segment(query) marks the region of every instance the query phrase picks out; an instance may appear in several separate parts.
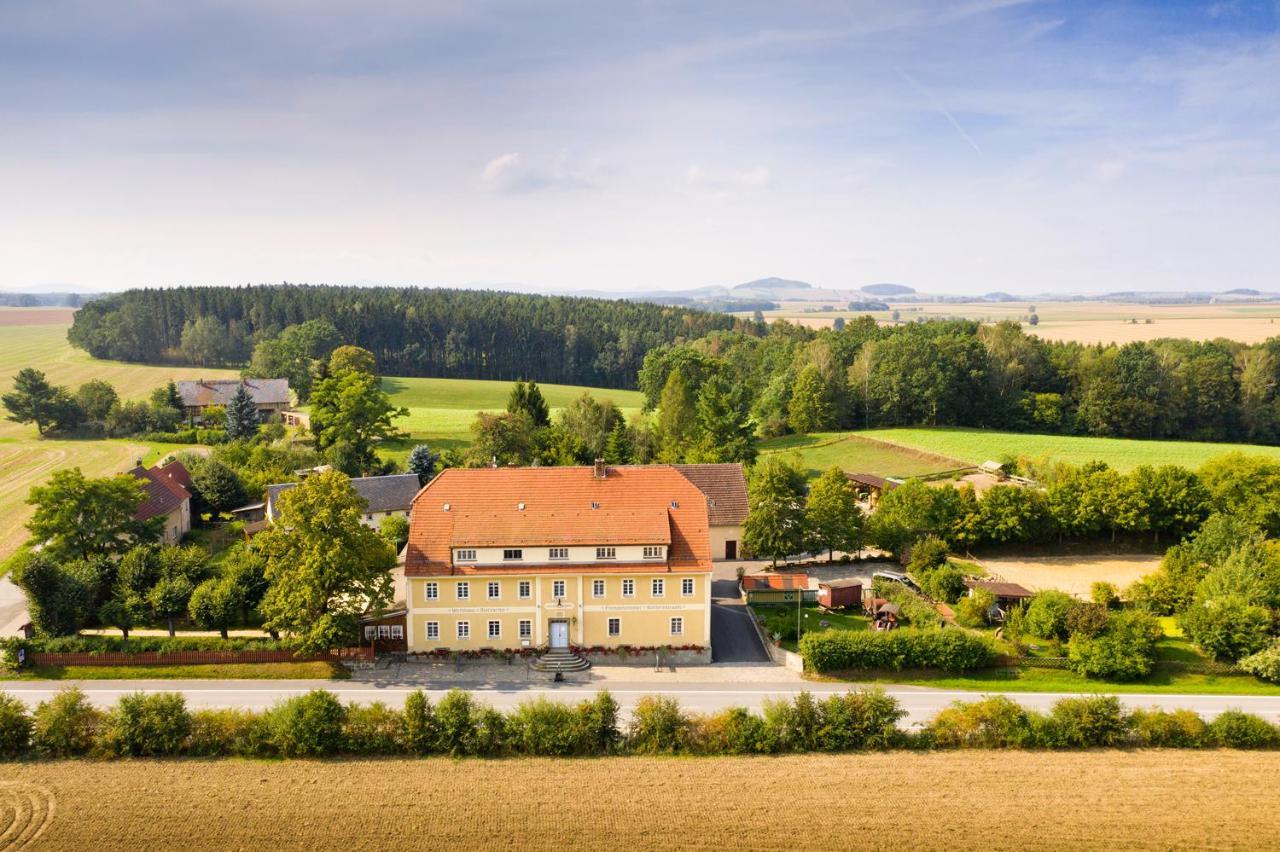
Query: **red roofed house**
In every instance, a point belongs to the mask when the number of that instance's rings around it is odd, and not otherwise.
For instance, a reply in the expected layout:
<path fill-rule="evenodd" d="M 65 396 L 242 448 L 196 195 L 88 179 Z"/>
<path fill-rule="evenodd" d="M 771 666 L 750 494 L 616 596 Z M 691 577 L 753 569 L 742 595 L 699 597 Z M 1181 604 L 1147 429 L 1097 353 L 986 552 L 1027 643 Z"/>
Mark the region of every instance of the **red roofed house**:
<path fill-rule="evenodd" d="M 409 651 L 546 648 L 567 655 L 573 647 L 710 647 L 710 553 L 707 496 L 674 466 L 607 466 L 600 461 L 593 467 L 553 467 L 446 469 L 414 498 L 405 562 L 407 590 L 407 646 Z"/>
<path fill-rule="evenodd" d="M 165 523 L 161 540 L 164 545 L 177 545 L 191 528 L 191 480 L 189 472 L 178 460 L 173 461 L 147 469 L 139 465 L 128 472 L 142 482 L 147 497 L 139 506 L 135 514 L 137 520 L 146 520 L 157 517 L 165 517 Z"/>

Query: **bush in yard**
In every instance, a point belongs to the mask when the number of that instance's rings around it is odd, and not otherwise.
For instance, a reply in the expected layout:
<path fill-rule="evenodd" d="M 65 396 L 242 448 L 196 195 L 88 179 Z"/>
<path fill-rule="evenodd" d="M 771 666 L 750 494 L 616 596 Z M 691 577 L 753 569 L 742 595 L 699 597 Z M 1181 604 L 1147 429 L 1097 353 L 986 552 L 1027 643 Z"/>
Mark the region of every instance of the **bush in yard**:
<path fill-rule="evenodd" d="M 1077 602 L 1067 593 L 1055 590 L 1045 590 L 1035 594 L 1027 608 L 1025 623 L 1029 634 L 1040 638 L 1066 640 L 1069 635 L 1067 624 L 1068 615 Z"/>
<path fill-rule="evenodd" d="M 184 749 L 191 730 L 191 719 L 185 705 L 185 698 L 179 693 L 138 693 L 122 696 L 108 715 L 99 736 L 99 743 L 104 752 L 125 756 L 160 756 L 177 754 Z"/>
<path fill-rule="evenodd" d="M 683 748 L 685 737 L 690 723 L 681 710 L 676 699 L 659 696 L 644 696 L 637 703 L 633 711 L 628 743 L 632 751 L 641 754 L 671 754 L 680 752 Z"/>
<path fill-rule="evenodd" d="M 93 747 L 98 730 L 103 721 L 104 714 L 89 703 L 84 693 L 79 688 L 69 688 L 61 691 L 51 699 L 38 705 L 33 715 L 33 728 L 32 741 L 36 751 L 42 755 L 53 757 L 70 757 L 88 754 Z"/>
<path fill-rule="evenodd" d="M 1089 696 L 1059 699 L 1053 706 L 1049 718 L 1053 742 L 1048 744 L 1080 748 L 1111 747 L 1125 745 L 1129 738 L 1133 723 L 1131 715 L 1125 710 L 1116 696 Z"/>
<path fill-rule="evenodd" d="M 1253 654 L 1265 647 L 1270 640 L 1271 615 L 1265 607 L 1252 604 L 1241 596 L 1230 595 L 1221 598 L 1197 599 L 1180 617 L 1180 623 L 1189 638 L 1206 653 L 1219 660 L 1234 661 Z"/>
<path fill-rule="evenodd" d="M 1272 682 L 1280 682 L 1280 640 L 1260 651 L 1241 659 L 1238 664 L 1239 668 L 1260 678 Z"/>
<path fill-rule="evenodd" d="M 1119 591 L 1114 584 L 1103 581 L 1095 581 L 1090 588 L 1090 597 L 1092 602 L 1107 609 L 1116 609 L 1120 603 Z"/>
<path fill-rule="evenodd" d="M 1003 696 L 991 696 L 975 702 L 956 702 L 938 713 L 926 728 L 933 742 L 938 748 L 986 748 L 1027 747 L 1035 744 L 1036 728 L 1029 712 L 1018 702 Z"/>
<path fill-rule="evenodd" d="M 970 594 L 959 599 L 954 609 L 957 621 L 962 625 L 972 628 L 979 628 L 987 626 L 991 609 L 996 603 L 995 595 L 987 589 L 974 588 Z"/>
<path fill-rule="evenodd" d="M 23 702 L 5 693 L 0 693 L 0 758 L 9 758 L 18 756 L 27 752 L 30 746 L 33 727 L 33 722 Z"/>
<path fill-rule="evenodd" d="M 406 699 L 402 716 L 403 726 L 402 738 L 410 754 L 425 755 L 435 752 L 439 746 L 441 734 L 439 724 L 433 707 L 423 691 L 419 689 L 410 694 Z"/>
<path fill-rule="evenodd" d="M 690 753 L 705 755 L 741 755 L 757 753 L 764 734 L 764 719 L 743 707 L 732 707 L 714 714 L 691 718 L 685 734 L 685 746 Z"/>
<path fill-rule="evenodd" d="M 947 563 L 921 575 L 921 587 L 923 592 L 935 600 L 954 605 L 966 591 L 964 571 L 957 566 Z"/>
<path fill-rule="evenodd" d="M 920 577 L 946 564 L 949 549 L 945 541 L 935 535 L 928 535 L 918 540 L 910 548 L 908 552 L 907 570 L 915 576 Z"/>
<path fill-rule="evenodd" d="M 1070 636 L 1096 637 L 1106 630 L 1110 622 L 1110 615 L 1108 609 L 1101 605 L 1094 603 L 1077 602 L 1068 613 L 1066 621 L 1067 631 Z"/>
<path fill-rule="evenodd" d="M 831 695 L 819 705 L 820 724 L 817 734 L 817 747 L 822 750 L 835 752 L 877 748 L 888 748 L 897 742 L 899 733 L 897 724 L 906 714 L 897 701 L 885 693 L 882 688 L 848 691 L 842 695 Z"/>
<path fill-rule="evenodd" d="M 1280 731 L 1274 725 L 1255 715 L 1235 710 L 1228 710 L 1216 717 L 1208 726 L 1208 736 L 1210 741 L 1221 747 L 1241 749 L 1270 749 L 1280 746 Z"/>
<path fill-rule="evenodd" d="M 1181 709 L 1173 711 L 1153 710 L 1136 710 L 1132 715 L 1134 737 L 1138 745 L 1155 748 L 1200 748 L 1207 744 L 1207 725 L 1200 716 L 1191 710 Z"/>
<path fill-rule="evenodd" d="M 343 745 L 343 726 L 346 710 L 333 693 L 323 690 L 314 690 L 306 694 L 281 701 L 268 710 L 264 719 L 267 743 L 279 754 L 287 757 L 324 755 L 338 753 Z"/>
<path fill-rule="evenodd" d="M 347 753 L 362 755 L 387 755 L 402 753 L 404 721 L 401 712 L 380 702 L 369 704 L 348 704 L 343 722 L 344 749 Z"/>
<path fill-rule="evenodd" d="M 994 659 L 995 653 L 990 638 L 959 629 L 940 629 L 922 630 L 904 628 L 885 632 L 867 631 L 825 631 L 806 634 L 802 639 L 799 647 L 807 669 L 823 672 L 857 669 L 878 669 L 893 670 L 938 668 L 954 672 L 962 672 L 989 666 Z"/>
<path fill-rule="evenodd" d="M 1157 642 L 1162 635 L 1162 630 L 1155 618 L 1138 609 L 1111 616 L 1107 627 L 1100 635 L 1092 637 L 1081 634 L 1074 635 L 1068 644 L 1068 665 L 1071 670 L 1087 677 L 1123 681 L 1146 677 L 1154 668 Z"/>
<path fill-rule="evenodd" d="M 501 712 L 487 705 L 480 704 L 475 707 L 475 735 L 472 745 L 474 755 L 484 757 L 494 757 L 504 755 L 508 749 L 507 717 Z"/>
<path fill-rule="evenodd" d="M 266 733 L 262 714 L 252 711 L 233 709 L 203 709 L 190 712 L 190 733 L 186 750 L 189 755 L 203 757 L 236 756 L 259 756 L 267 753 Z"/>

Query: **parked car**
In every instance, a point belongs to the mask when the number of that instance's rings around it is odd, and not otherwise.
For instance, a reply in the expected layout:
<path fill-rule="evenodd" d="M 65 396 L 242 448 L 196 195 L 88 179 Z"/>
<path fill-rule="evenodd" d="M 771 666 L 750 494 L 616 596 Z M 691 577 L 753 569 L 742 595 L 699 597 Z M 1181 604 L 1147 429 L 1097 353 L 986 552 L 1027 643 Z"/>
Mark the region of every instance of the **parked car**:
<path fill-rule="evenodd" d="M 873 579 L 880 579 L 901 584 L 906 587 L 917 593 L 921 592 L 920 588 L 906 573 L 895 571 L 884 570 L 873 572 Z"/>

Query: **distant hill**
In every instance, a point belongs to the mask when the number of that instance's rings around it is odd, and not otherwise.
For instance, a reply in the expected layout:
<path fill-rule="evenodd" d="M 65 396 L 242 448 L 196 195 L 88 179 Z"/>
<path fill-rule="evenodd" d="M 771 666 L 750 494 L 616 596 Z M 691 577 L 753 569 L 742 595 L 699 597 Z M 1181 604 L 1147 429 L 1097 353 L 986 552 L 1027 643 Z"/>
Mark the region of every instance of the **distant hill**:
<path fill-rule="evenodd" d="M 887 297 L 903 295 L 911 295 L 916 293 L 915 289 L 907 286 L 889 283 L 879 283 L 864 286 L 860 288 L 862 292 L 874 295 Z"/>
<path fill-rule="evenodd" d="M 1002 291 L 995 291 L 984 295 L 981 297 L 983 301 L 997 302 L 1019 301 L 1012 295 Z"/>
<path fill-rule="evenodd" d="M 730 288 L 734 291 L 746 290 L 757 291 L 794 290 L 803 289 L 812 289 L 812 285 L 806 282 L 775 277 L 771 277 L 750 281 Z"/>

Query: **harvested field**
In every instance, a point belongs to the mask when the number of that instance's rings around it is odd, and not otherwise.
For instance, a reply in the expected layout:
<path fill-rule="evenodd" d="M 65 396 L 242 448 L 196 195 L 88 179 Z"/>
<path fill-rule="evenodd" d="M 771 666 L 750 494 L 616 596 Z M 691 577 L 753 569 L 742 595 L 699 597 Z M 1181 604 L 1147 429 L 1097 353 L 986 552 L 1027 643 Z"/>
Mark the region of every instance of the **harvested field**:
<path fill-rule="evenodd" d="M 1136 580 L 1155 571 L 1160 564 L 1160 557 L 1155 555 L 1105 555 L 1101 556 L 1064 556 L 978 559 L 992 577 L 1019 584 L 1031 590 L 1056 589 L 1088 599 L 1091 584 L 1098 581 L 1110 582 L 1122 590 Z"/>
<path fill-rule="evenodd" d="M 49 325 L 70 325 L 74 309 L 70 308 L 2 308 L 0 312 L 0 326 Z"/>
<path fill-rule="evenodd" d="M 406 845 L 425 848 L 778 849 L 879 848 L 914 849 L 1273 848 L 1280 844 L 1280 787 L 1273 783 L 1280 761 L 1277 753 L 1147 751 L 1056 754 L 1005 752 L 698 759 L 329 761 L 325 762 L 188 761 L 74 762 L 7 765 L 0 817 L 38 849 L 387 848 Z"/>

